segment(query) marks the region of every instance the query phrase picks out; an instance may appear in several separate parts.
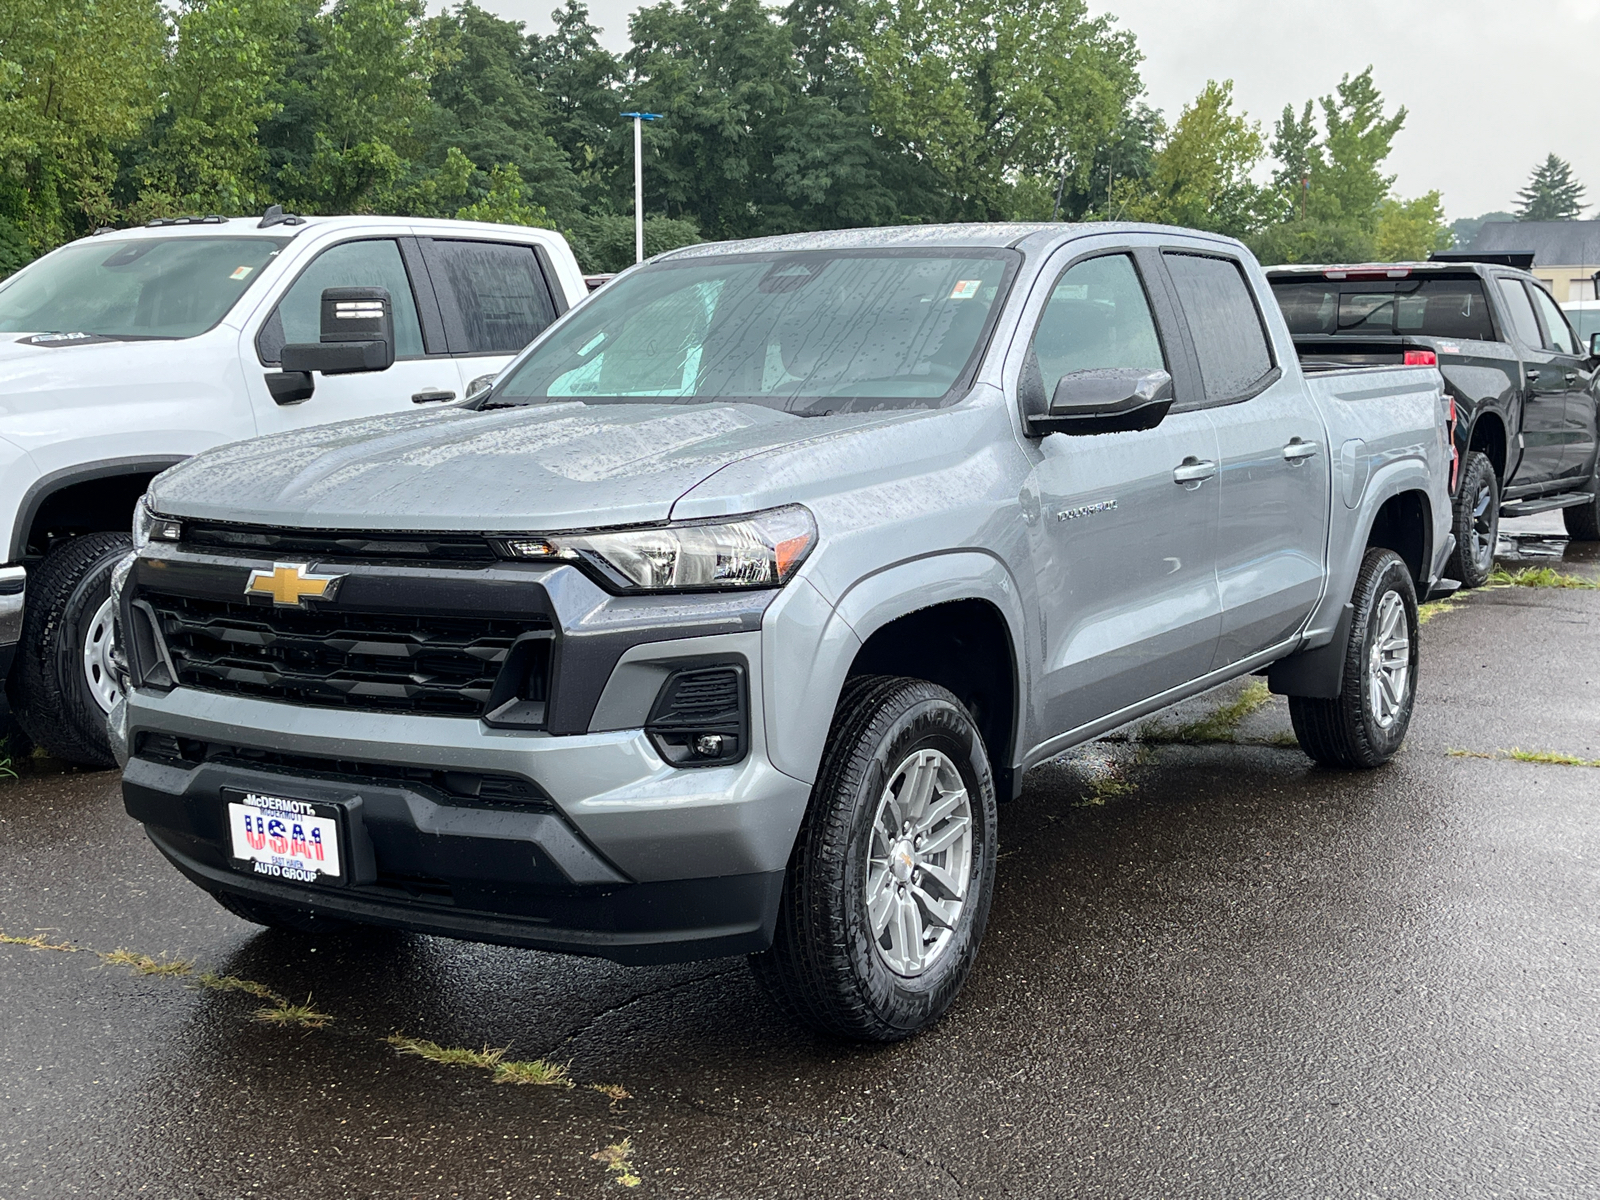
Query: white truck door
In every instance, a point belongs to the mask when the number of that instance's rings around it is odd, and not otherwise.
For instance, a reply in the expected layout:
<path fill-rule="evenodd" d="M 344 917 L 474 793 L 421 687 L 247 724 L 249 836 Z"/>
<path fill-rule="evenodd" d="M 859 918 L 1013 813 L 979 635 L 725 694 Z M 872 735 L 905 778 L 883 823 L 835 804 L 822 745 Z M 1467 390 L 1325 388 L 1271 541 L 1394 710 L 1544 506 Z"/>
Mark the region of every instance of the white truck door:
<path fill-rule="evenodd" d="M 252 324 L 241 339 L 240 347 L 246 382 L 261 434 L 395 411 L 413 411 L 423 404 L 459 398 L 462 388 L 461 371 L 438 335 L 425 343 L 423 313 L 433 306 L 429 282 L 416 271 L 409 271 L 398 238 L 372 237 L 342 241 L 323 250 L 302 270 L 259 325 Z M 284 343 L 316 342 L 320 335 L 320 298 L 325 287 L 382 286 L 391 294 L 397 358 L 389 370 L 336 376 L 314 374 L 315 394 L 307 400 L 290 405 L 277 405 L 268 389 L 265 376 L 279 371 L 279 356 Z"/>

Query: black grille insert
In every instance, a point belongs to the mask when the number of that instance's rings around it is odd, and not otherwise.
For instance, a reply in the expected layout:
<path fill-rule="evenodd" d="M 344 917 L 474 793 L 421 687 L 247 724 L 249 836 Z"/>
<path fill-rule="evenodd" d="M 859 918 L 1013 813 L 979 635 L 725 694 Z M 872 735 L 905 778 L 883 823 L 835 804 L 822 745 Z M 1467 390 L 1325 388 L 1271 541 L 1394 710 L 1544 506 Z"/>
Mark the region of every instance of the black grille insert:
<path fill-rule="evenodd" d="M 548 617 L 503 618 L 356 612 L 334 609 L 310 610 L 147 593 L 141 596 L 154 610 L 180 684 L 197 688 L 327 707 L 481 716 L 503 662 L 517 638 L 530 630 L 549 628 Z"/>
<path fill-rule="evenodd" d="M 435 794 L 436 798 L 473 807 L 515 806 L 520 809 L 554 810 L 554 806 L 538 786 L 522 777 L 290 754 L 251 747 L 241 747 L 161 734 L 143 733 L 137 748 L 138 757 L 185 766 L 213 762 L 359 785 L 366 784 L 407 787 Z"/>
<path fill-rule="evenodd" d="M 430 561 L 440 565 L 491 564 L 499 560 L 490 542 L 480 535 L 439 532 L 388 532 L 287 529 L 231 525 L 196 521 L 182 522 L 182 541 L 190 546 L 211 549 L 243 550 L 256 554 L 307 556 L 322 559 Z"/>

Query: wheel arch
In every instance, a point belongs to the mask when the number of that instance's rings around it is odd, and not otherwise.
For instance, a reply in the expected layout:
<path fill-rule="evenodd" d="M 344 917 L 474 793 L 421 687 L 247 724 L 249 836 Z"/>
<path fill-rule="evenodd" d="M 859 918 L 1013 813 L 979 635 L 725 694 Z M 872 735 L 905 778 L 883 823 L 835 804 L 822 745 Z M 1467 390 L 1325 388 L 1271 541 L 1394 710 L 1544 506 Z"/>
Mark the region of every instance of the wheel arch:
<path fill-rule="evenodd" d="M 186 455 L 128 457 L 75 465 L 45 474 L 31 484 L 19 505 L 9 548 L 9 562 L 42 557 L 48 547 L 44 542 L 54 522 L 60 522 L 75 536 L 83 533 L 126 531 L 131 528 L 132 508 L 156 475 L 185 459 Z"/>
<path fill-rule="evenodd" d="M 1494 409 L 1486 409 L 1475 415 L 1466 439 L 1466 453 L 1481 452 L 1488 457 L 1495 470 L 1496 477 L 1503 488 L 1505 483 L 1508 464 L 1508 437 L 1507 428 L 1503 415 Z"/>

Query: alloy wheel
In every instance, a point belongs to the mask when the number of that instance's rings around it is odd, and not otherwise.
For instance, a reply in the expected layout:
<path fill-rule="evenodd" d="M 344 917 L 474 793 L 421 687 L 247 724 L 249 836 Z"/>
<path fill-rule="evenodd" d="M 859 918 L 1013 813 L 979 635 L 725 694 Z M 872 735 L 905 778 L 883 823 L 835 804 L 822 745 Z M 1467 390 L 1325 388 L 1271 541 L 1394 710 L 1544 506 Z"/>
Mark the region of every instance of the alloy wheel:
<path fill-rule="evenodd" d="M 1374 632 L 1369 643 L 1368 700 L 1372 717 L 1380 728 L 1390 729 L 1397 720 L 1406 700 L 1411 675 L 1411 643 L 1405 606 L 1399 593 L 1388 590 L 1380 601 L 1373 619 Z"/>

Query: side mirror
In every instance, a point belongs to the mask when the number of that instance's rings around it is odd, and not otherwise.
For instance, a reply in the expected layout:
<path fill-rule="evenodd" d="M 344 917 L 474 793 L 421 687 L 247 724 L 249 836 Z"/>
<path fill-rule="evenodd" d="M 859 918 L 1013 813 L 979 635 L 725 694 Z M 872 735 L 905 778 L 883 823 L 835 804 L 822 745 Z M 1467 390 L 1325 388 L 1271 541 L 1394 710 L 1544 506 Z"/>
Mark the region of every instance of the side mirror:
<path fill-rule="evenodd" d="M 1030 417 L 1029 423 L 1035 433 L 1061 432 L 1072 436 L 1152 429 L 1164 419 L 1173 402 L 1173 379 L 1166 371 L 1137 368 L 1111 368 L 1072 372 L 1059 379 L 1046 415 Z"/>
<path fill-rule="evenodd" d="M 1595 332 L 1590 335 L 1589 350 L 1590 357 L 1595 358 L 1600 358 L 1600 332 Z"/>
<path fill-rule="evenodd" d="M 380 287 L 340 287 L 324 289 L 321 300 L 321 329 L 319 343 L 299 343 L 284 345 L 281 354 L 281 366 L 285 374 L 317 371 L 327 375 L 383 371 L 393 365 L 395 354 L 391 298 L 387 289 Z"/>

